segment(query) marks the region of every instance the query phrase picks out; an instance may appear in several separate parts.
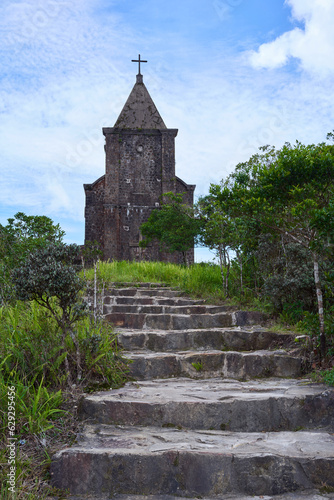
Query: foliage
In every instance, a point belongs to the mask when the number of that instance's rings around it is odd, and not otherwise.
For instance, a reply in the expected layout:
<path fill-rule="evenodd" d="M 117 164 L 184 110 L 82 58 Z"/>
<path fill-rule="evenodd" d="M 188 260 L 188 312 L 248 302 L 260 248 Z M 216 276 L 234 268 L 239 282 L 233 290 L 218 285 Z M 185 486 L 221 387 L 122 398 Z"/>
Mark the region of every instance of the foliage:
<path fill-rule="evenodd" d="M 334 368 L 333 368 L 329 370 L 324 370 L 324 371 L 320 373 L 321 378 L 324 383 L 331 386 L 334 386 Z"/>
<path fill-rule="evenodd" d="M 56 449 L 67 444 L 75 433 L 72 429 L 73 411 L 66 413 L 66 399 L 72 398 L 72 394 L 66 393 L 66 371 L 64 363 L 64 351 L 61 345 L 61 332 L 54 317 L 46 309 L 35 302 L 17 302 L 15 304 L 3 306 L 0 310 L 0 418 L 3 432 L 6 424 L 7 406 L 7 386 L 15 386 L 17 454 L 16 458 L 18 499 L 25 498 L 37 499 L 45 497 L 42 490 L 47 483 L 47 474 L 50 458 Z M 100 323 L 93 325 L 88 316 L 76 323 L 76 332 L 80 347 L 82 376 L 80 386 L 72 387 L 70 392 L 103 388 L 119 387 L 127 380 L 128 362 L 124 360 L 117 345 L 116 337 L 107 326 Z M 76 347 L 69 336 L 66 343 L 66 350 L 72 373 L 76 371 Z M 0 453 L 1 464 L 7 464 L 7 456 Z M 4 480 L 7 467 L 3 467 L 3 475 L 0 471 L 0 481 Z M 5 495 L 7 490 L 3 489 L 1 494 Z M 4 440 L 6 434 L 2 432 Z"/>
<path fill-rule="evenodd" d="M 1 307 L 0 312 L 0 344 L 1 372 L 5 382 L 13 381 L 13 377 L 37 389 L 43 379 L 43 386 L 47 387 L 64 388 L 66 384 L 65 355 L 67 354 L 71 372 L 76 374 L 76 347 L 69 335 L 65 342 L 66 351 L 62 346 L 62 333 L 54 317 L 35 302 L 18 302 L 14 305 Z M 107 384 L 111 386 L 117 386 L 122 383 L 126 367 L 118 349 L 116 337 L 105 324 L 99 323 L 95 326 L 87 316 L 76 323 L 76 336 L 80 345 L 82 374 L 81 385 L 84 387 L 96 384 Z"/>
<path fill-rule="evenodd" d="M 268 298 L 272 301 L 275 311 L 278 313 L 286 312 L 293 304 L 300 305 L 301 310 L 305 309 L 314 310 L 316 296 L 314 286 L 314 282 L 313 265 L 308 250 L 294 242 L 287 240 L 283 235 L 279 238 L 272 238 L 271 235 L 263 235 L 259 240 L 258 249 L 254 252 L 259 263 L 259 272 L 263 280 L 263 285 L 261 291 L 261 296 Z M 297 322 L 301 318 L 295 318 Z"/>
<path fill-rule="evenodd" d="M 63 321 L 54 310 L 50 299 L 55 298 L 65 317 L 64 321 L 68 321 L 69 326 L 81 316 L 79 311 L 75 307 L 78 300 L 79 292 L 83 289 L 84 283 L 82 279 L 77 275 L 77 270 L 75 263 L 79 256 L 79 247 L 76 245 L 66 245 L 62 243 L 57 244 L 51 243 L 46 246 L 30 253 L 22 264 L 13 270 L 12 276 L 16 291 L 17 297 L 21 300 L 34 300 L 51 312 L 60 326 L 62 326 Z"/>
<path fill-rule="evenodd" d="M 5 257 L 11 261 L 11 268 L 19 261 L 25 258 L 28 253 L 36 249 L 44 246 L 49 242 L 56 242 L 61 241 L 65 233 L 58 224 L 55 225 L 51 219 L 45 216 L 29 216 L 19 211 L 13 218 L 9 218 L 6 226 L 0 225 L 1 244 L 0 251 L 0 258 L 3 259 Z"/>
<path fill-rule="evenodd" d="M 51 242 L 61 242 L 65 233 L 58 224 L 54 224 L 52 220 L 45 216 L 29 216 L 19 211 L 13 218 L 9 218 L 7 226 L 0 226 L 0 303 L 11 300 L 14 296 L 10 274 L 12 269 L 16 267 L 32 252 L 37 249 L 42 248 Z"/>
<path fill-rule="evenodd" d="M 327 296 L 333 298 L 332 261 L 333 256 L 334 214 L 334 146 L 323 143 L 316 145 L 305 146 L 298 142 L 293 146 L 287 143 L 280 150 L 267 146 L 260 148 L 260 153 L 253 156 L 246 162 L 239 164 L 231 175 L 218 186 L 211 186 L 210 195 L 214 201 L 211 205 L 216 213 L 224 217 L 225 225 L 219 236 L 231 249 L 235 248 L 242 281 L 246 273 L 245 264 L 251 262 L 247 286 L 253 289 L 255 293 L 271 298 L 277 309 L 283 310 L 289 302 L 297 300 L 305 296 L 304 307 L 313 310 L 315 299 L 317 304 L 322 357 L 326 356 L 326 341 L 323 308 Z M 239 229 L 233 231 L 234 226 Z"/>
<path fill-rule="evenodd" d="M 84 246 L 81 251 L 83 270 L 84 277 L 86 280 L 86 272 L 85 265 L 86 263 L 90 264 L 90 268 L 93 264 L 94 272 L 94 279 L 92 283 L 90 282 L 87 283 L 87 299 L 89 303 L 93 303 L 91 308 L 93 315 L 95 323 L 97 322 L 97 319 L 102 317 L 103 311 L 103 299 L 101 302 L 100 308 L 98 307 L 97 298 L 99 293 L 103 298 L 105 282 L 98 284 L 100 285 L 98 288 L 97 275 L 97 268 L 100 262 L 99 260 L 103 253 L 98 242 L 95 239 L 93 242 L 89 241 L 86 241 Z"/>
<path fill-rule="evenodd" d="M 84 283 L 77 273 L 75 262 L 79 256 L 79 247 L 75 245 L 66 245 L 62 243 L 49 243 L 47 246 L 40 248 L 29 254 L 21 265 L 12 271 L 12 279 L 17 297 L 21 300 L 26 301 L 33 300 L 49 311 L 54 318 L 61 332 L 61 346 L 65 353 L 65 364 L 68 383 L 72 385 L 72 376 L 66 352 L 66 343 L 69 335 L 76 347 L 77 355 L 77 381 L 81 380 L 81 366 L 80 349 L 78 339 L 73 329 L 75 323 L 87 314 L 86 305 L 83 301 L 79 301 L 79 293 L 83 290 Z"/>
<path fill-rule="evenodd" d="M 171 253 L 176 252 L 181 252 L 183 257 L 183 263 L 187 265 L 187 260 L 186 255 L 188 250 L 192 248 L 199 232 L 201 221 L 194 217 L 193 208 L 183 203 L 183 194 L 175 194 L 171 193 L 164 193 L 165 201 L 160 208 L 152 211 L 147 221 L 139 227 L 144 238 L 144 240 L 140 242 L 140 246 L 146 246 L 155 239 L 159 241 L 161 245 L 161 249 Z"/>
<path fill-rule="evenodd" d="M 0 481 L 5 486 L 8 461 L 5 432 L 8 410 L 7 387 L 15 387 L 16 485 L 18 493 L 9 496 L 7 486 L 1 487 L 0 498 L 37 499 L 49 497 L 56 493 L 46 484 L 51 455 L 62 446 L 67 445 L 76 433 L 75 415 L 66 411 L 67 399 L 76 397 L 73 393 L 108 387 L 119 387 L 127 380 L 128 361 L 123 358 L 117 344 L 116 337 L 107 326 L 98 321 L 92 323 L 82 300 L 84 282 L 78 275 L 79 246 L 61 244 L 63 232 L 46 217 L 29 217 L 19 213 L 14 219 L 10 219 L 7 227 L 0 227 L 0 261 L 2 306 L 0 310 L 0 389 L 1 443 L 0 460 L 1 464 Z M 76 384 L 71 385 L 72 375 L 76 378 Z M 22 301 L 15 301 L 15 294 Z M 4 294 L 4 284 L 8 287 Z"/>
<path fill-rule="evenodd" d="M 319 334 L 318 319 L 317 314 L 307 311 L 303 311 L 302 319 L 296 323 L 297 329 L 303 333 L 305 333 L 315 340 L 316 349 L 320 348 L 319 338 Z M 327 339 L 327 350 L 329 357 L 334 357 L 334 305 L 333 305 L 325 310 L 324 317 L 324 321 Z"/>
<path fill-rule="evenodd" d="M 229 280 L 231 268 L 231 253 L 236 255 L 240 271 L 240 291 L 243 295 L 243 254 L 242 250 L 245 245 L 246 234 L 249 229 L 245 220 L 235 216 L 231 213 L 230 192 L 227 186 L 222 184 L 222 186 L 211 185 L 209 195 L 200 198 L 196 205 L 196 210 L 202 222 L 200 229 L 199 239 L 200 243 L 215 251 L 218 258 L 221 272 L 225 295 L 228 297 L 230 292 L 229 285 Z"/>
<path fill-rule="evenodd" d="M 201 361 L 197 361 L 199 362 L 195 362 L 191 363 L 192 365 L 196 370 L 196 371 L 201 372 L 203 369 L 203 365 Z"/>

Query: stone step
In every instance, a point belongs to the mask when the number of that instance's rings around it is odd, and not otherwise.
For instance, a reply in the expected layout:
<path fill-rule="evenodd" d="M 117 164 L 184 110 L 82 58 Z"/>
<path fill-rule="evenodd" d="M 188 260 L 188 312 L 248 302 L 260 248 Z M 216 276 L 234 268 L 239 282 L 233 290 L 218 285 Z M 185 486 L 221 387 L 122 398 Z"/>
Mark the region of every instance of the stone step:
<path fill-rule="evenodd" d="M 104 291 L 105 296 L 111 296 L 109 297 L 118 296 L 126 296 L 139 297 L 143 296 L 154 297 L 163 297 L 167 298 L 180 297 L 183 293 L 179 290 L 172 289 L 167 287 L 163 288 L 151 288 L 131 287 L 127 288 L 112 288 Z"/>
<path fill-rule="evenodd" d="M 204 303 L 204 300 L 195 300 L 186 298 L 178 297 L 172 297 L 172 298 L 149 296 L 143 295 L 139 297 L 133 296 L 104 296 L 104 304 L 119 305 L 150 305 L 177 306 L 200 305 Z"/>
<path fill-rule="evenodd" d="M 197 431 L 147 427 L 106 426 L 100 424 L 86 426 L 77 445 L 57 453 L 51 465 L 52 486 L 62 489 L 68 489 L 71 494 L 115 494 L 170 495 L 194 497 L 220 497 L 225 494 L 260 495 L 277 495 L 300 490 L 334 486 L 334 435 L 322 432 L 239 433 L 216 431 Z"/>
<path fill-rule="evenodd" d="M 212 379 L 208 380 L 193 380 L 182 378 L 169 380 L 159 380 L 130 383 L 117 390 L 97 393 L 84 397 L 80 403 L 79 412 L 81 420 L 91 419 L 96 423 L 133 426 L 177 427 L 190 429 L 223 430 L 242 432 L 258 432 L 289 431 L 318 429 L 334 431 L 334 391 L 323 385 L 313 384 L 307 380 L 291 380 L 271 379 L 248 382 L 238 382 L 231 380 Z"/>
<path fill-rule="evenodd" d="M 184 330 L 134 330 L 118 329 L 118 342 L 125 350 L 132 351 L 143 349 L 155 351 L 165 351 L 165 352 L 185 350 L 206 349 L 242 351 L 250 351 L 288 346 L 294 343 L 294 335 L 276 333 L 261 327 L 237 327 L 235 328 L 223 328 Z"/>
<path fill-rule="evenodd" d="M 118 288 L 122 288 L 126 287 L 127 288 L 131 287 L 136 288 L 163 288 L 161 289 L 168 288 L 172 288 L 167 283 L 159 282 L 109 282 L 109 286 L 112 286 Z"/>
<path fill-rule="evenodd" d="M 190 328 L 201 328 L 224 327 L 233 325 L 233 318 L 231 313 L 221 313 L 209 315 L 197 314 L 192 315 L 180 314 L 156 314 L 134 313 L 124 313 L 116 313 L 106 314 L 104 317 L 107 321 L 117 327 L 141 329 L 147 328 L 150 329 L 155 329 L 174 330 Z"/>
<path fill-rule="evenodd" d="M 212 314 L 223 313 L 235 310 L 236 309 L 229 306 L 191 305 L 186 306 L 182 305 L 159 305 L 151 304 L 153 305 L 139 304 L 135 305 L 123 304 L 105 304 L 103 308 L 103 314 L 105 315 L 115 313 L 132 314 L 132 313 L 155 314 L 193 315 L 206 314 Z"/>
<path fill-rule="evenodd" d="M 109 322 L 116 327 L 136 329 L 178 330 L 208 328 L 217 328 L 235 326 L 243 326 L 249 324 L 259 324 L 263 319 L 263 315 L 257 312 L 243 311 L 238 311 L 234 312 L 227 312 L 212 314 L 156 314 L 134 313 L 115 313 L 107 314 L 103 317 Z"/>
<path fill-rule="evenodd" d="M 103 314 L 120 313 L 130 314 L 133 313 L 156 314 L 177 315 L 195 315 L 214 314 L 230 312 L 237 309 L 227 306 L 218 306 L 196 305 L 160 305 L 153 304 L 151 305 L 142 304 L 132 305 L 123 305 L 115 304 L 117 305 L 110 304 L 112 305 L 104 305 Z"/>
<path fill-rule="evenodd" d="M 328 488 L 324 487 L 320 490 L 313 490 L 300 491 L 296 493 L 288 493 L 280 495 L 253 495 L 227 494 L 223 496 L 219 496 L 219 499 L 228 500 L 329 500 L 334 499 L 334 493 L 323 493 Z M 179 497 L 168 495 L 135 495 L 117 494 L 112 496 L 112 500 L 174 500 Z M 110 495 L 96 496 L 77 495 L 73 496 L 66 496 L 67 500 L 110 500 Z M 213 498 L 205 497 L 200 496 L 202 500 L 217 500 L 217 497 Z M 198 500 L 194 498 L 190 499 L 188 496 L 186 500 Z M 54 497 L 48 500 L 59 500 Z"/>
<path fill-rule="evenodd" d="M 300 358 L 290 356 L 284 351 L 268 351 L 264 350 L 247 353 L 230 351 L 224 352 L 212 350 L 202 352 L 192 351 L 169 353 L 163 352 L 159 353 L 150 351 L 125 353 L 123 354 L 132 360 L 130 367 L 130 376 L 139 380 L 148 380 L 157 378 L 186 377 L 197 379 L 217 377 L 230 378 L 241 380 L 247 380 L 258 377 L 300 377 L 302 373 L 302 362 Z"/>
<path fill-rule="evenodd" d="M 256 495 L 246 496 L 238 494 L 237 495 L 231 494 L 224 495 L 222 498 L 220 495 L 219 499 L 228 500 L 330 500 L 334 498 L 334 493 L 325 493 L 322 491 L 326 491 L 326 487 L 321 490 L 309 490 L 296 493 L 289 493 L 281 495 L 262 495 L 258 496 Z M 112 497 L 112 500 L 175 500 L 177 497 L 169 495 L 127 495 L 117 494 Z M 75 496 L 68 497 L 68 500 L 109 500 L 110 497 L 103 496 L 85 497 L 81 496 Z M 217 496 L 216 498 L 201 497 L 202 500 L 217 500 Z M 188 499 L 189 500 L 198 500 L 196 499 Z"/>

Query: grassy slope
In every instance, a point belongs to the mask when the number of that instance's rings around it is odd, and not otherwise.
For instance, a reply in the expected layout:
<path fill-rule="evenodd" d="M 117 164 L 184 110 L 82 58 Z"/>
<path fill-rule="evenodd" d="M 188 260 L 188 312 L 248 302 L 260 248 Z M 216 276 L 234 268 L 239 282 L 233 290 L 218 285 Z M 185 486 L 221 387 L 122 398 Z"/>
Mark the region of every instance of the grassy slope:
<path fill-rule="evenodd" d="M 164 283 L 179 288 L 186 293 L 199 297 L 216 299 L 217 300 L 224 300 L 222 282 L 219 267 L 210 265 L 194 265 L 189 267 L 185 267 L 173 264 L 157 262 L 129 262 L 123 261 L 117 262 L 115 261 L 110 263 L 102 262 L 98 263 L 97 270 L 98 280 L 107 284 L 112 282 L 123 283 L 130 283 L 151 282 Z M 94 277 L 94 269 L 86 270 L 86 276 L 89 281 L 93 281 Z"/>

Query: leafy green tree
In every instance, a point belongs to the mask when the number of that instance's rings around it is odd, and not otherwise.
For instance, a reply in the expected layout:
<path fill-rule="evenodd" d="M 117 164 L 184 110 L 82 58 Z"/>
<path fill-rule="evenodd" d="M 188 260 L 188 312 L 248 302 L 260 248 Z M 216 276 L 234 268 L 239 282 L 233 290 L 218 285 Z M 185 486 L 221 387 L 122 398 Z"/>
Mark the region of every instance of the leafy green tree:
<path fill-rule="evenodd" d="M 29 216 L 19 211 L 13 218 L 9 218 L 6 226 L 0 225 L 0 285 L 1 283 L 0 301 L 4 302 L 12 297 L 12 289 L 10 271 L 26 258 L 28 254 L 36 249 L 41 248 L 51 242 L 61 242 L 65 233 L 58 224 L 54 224 L 52 220 L 45 216 Z"/>
<path fill-rule="evenodd" d="M 140 242 L 140 246 L 145 247 L 153 240 L 159 240 L 162 249 L 170 253 L 181 252 L 183 259 L 183 263 L 187 265 L 187 251 L 193 247 L 200 230 L 201 221 L 195 218 L 193 208 L 183 203 L 183 194 L 174 194 L 170 192 L 164 194 L 166 201 L 160 208 L 152 211 L 147 221 L 141 225 L 140 229 L 144 239 Z"/>
<path fill-rule="evenodd" d="M 229 278 L 231 262 L 230 256 L 230 252 L 233 248 L 232 236 L 233 230 L 233 221 L 221 204 L 217 203 L 217 200 L 212 191 L 213 187 L 212 185 L 208 196 L 200 198 L 196 206 L 196 208 L 203 223 L 199 237 L 201 244 L 216 252 L 218 258 L 225 296 L 229 296 Z"/>
<path fill-rule="evenodd" d="M 196 206 L 203 223 L 200 235 L 200 240 L 203 245 L 215 250 L 219 261 L 224 287 L 225 294 L 229 296 L 229 277 L 231 265 L 231 256 L 235 255 L 239 266 L 240 274 L 240 291 L 243 295 L 243 267 L 246 245 L 251 233 L 250 222 L 245 218 L 237 216 L 234 212 L 235 199 L 229 185 L 229 179 L 222 181 L 220 185 L 211 184 L 208 196 L 200 198 Z"/>
<path fill-rule="evenodd" d="M 77 273 L 77 263 L 80 257 L 80 247 L 76 245 L 66 245 L 62 243 L 49 243 L 45 247 L 39 248 L 29 254 L 23 262 L 12 271 L 12 278 L 18 299 L 24 301 L 34 301 L 49 311 L 56 321 L 62 333 L 62 347 L 66 352 L 66 339 L 69 335 L 76 347 L 77 357 L 77 380 L 81 380 L 80 355 L 79 343 L 73 328 L 75 323 L 86 314 L 86 305 L 80 300 L 80 293 L 84 286 L 84 282 Z M 73 383 L 67 358 L 65 360 L 69 384 Z"/>
<path fill-rule="evenodd" d="M 297 141 L 295 147 L 288 143 L 279 150 L 268 147 L 261 148 L 262 153 L 253 156 L 248 162 L 238 165 L 230 178 L 230 183 L 235 201 L 234 208 L 235 216 L 247 217 L 274 234 L 279 234 L 305 248 L 313 265 L 314 283 L 317 299 L 320 330 L 320 344 L 322 357 L 326 355 L 326 339 L 324 326 L 323 293 L 319 268 L 320 262 L 324 260 L 332 253 L 333 243 L 334 219 L 333 201 L 334 193 L 334 146 L 324 143 L 306 146 Z"/>
<path fill-rule="evenodd" d="M 253 252 L 258 264 L 258 273 L 260 274 L 262 283 L 261 290 L 261 296 L 270 300 L 276 313 L 280 313 L 282 318 L 287 321 L 291 320 L 297 322 L 303 319 L 305 311 L 316 311 L 315 304 L 314 275 L 312 260 L 307 249 L 282 235 L 263 234 L 259 237 L 257 249 Z"/>
<path fill-rule="evenodd" d="M 0 225 L 1 244 L 0 251 L 0 258 L 6 258 L 11 265 L 16 265 L 18 261 L 23 260 L 27 254 L 37 248 L 41 248 L 49 242 L 61 241 L 65 233 L 58 224 L 54 224 L 52 220 L 45 216 L 29 216 L 19 211 L 13 218 L 9 218 L 6 226 Z"/>

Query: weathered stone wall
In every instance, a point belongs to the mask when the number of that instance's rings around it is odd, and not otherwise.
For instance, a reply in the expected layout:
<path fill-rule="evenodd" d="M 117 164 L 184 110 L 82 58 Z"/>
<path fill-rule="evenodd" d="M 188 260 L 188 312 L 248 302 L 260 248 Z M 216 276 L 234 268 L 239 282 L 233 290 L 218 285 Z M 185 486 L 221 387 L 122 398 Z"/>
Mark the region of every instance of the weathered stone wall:
<path fill-rule="evenodd" d="M 84 188 L 86 196 L 85 219 L 85 241 L 97 241 L 103 249 L 104 243 L 104 205 L 105 183 L 105 176 L 102 176 L 92 184 L 84 184 Z"/>

